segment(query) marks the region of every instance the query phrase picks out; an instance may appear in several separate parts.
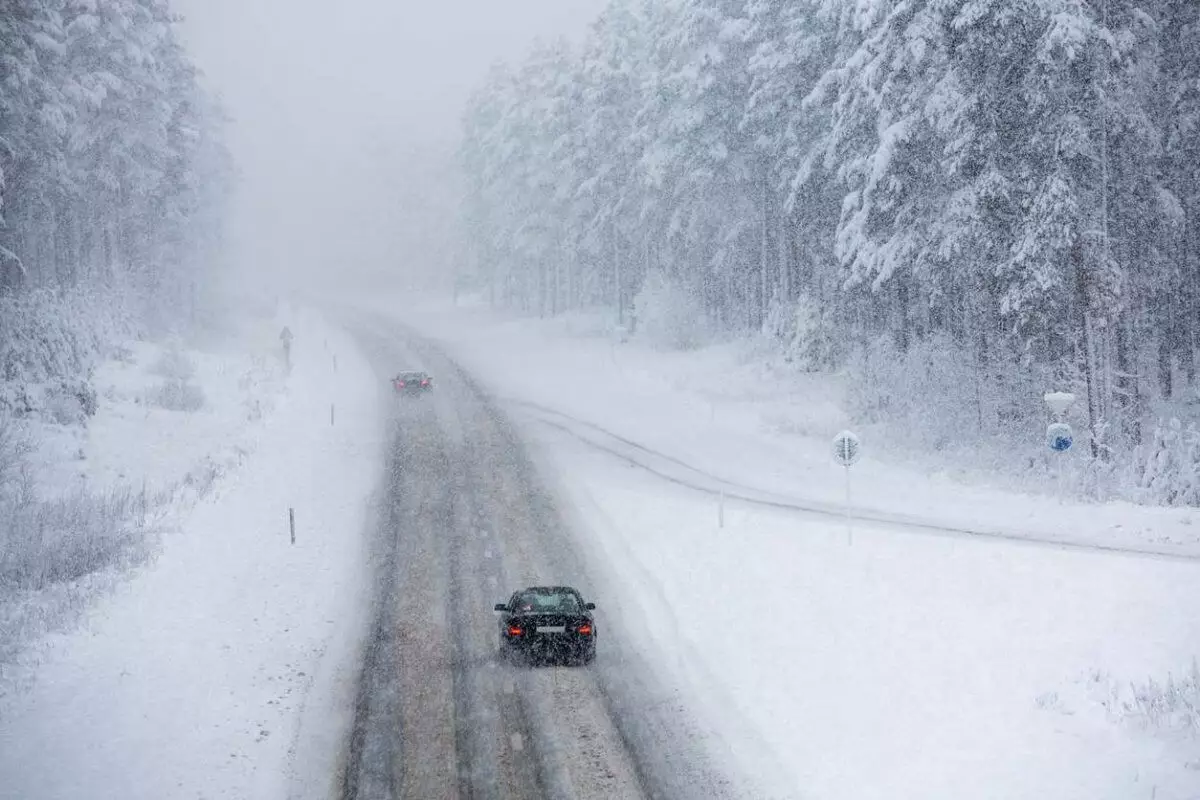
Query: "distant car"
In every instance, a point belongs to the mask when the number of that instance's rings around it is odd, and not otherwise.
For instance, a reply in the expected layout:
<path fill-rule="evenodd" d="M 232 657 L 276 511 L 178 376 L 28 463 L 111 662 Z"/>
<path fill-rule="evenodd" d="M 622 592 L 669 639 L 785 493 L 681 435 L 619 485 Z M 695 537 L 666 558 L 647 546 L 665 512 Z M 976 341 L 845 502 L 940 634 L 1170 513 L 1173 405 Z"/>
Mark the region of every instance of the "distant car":
<path fill-rule="evenodd" d="M 426 392 L 432 389 L 432 379 L 427 373 L 420 371 L 406 371 L 398 374 L 393 380 L 393 385 L 396 393 L 415 394 Z"/>
<path fill-rule="evenodd" d="M 596 607 L 594 603 L 586 602 L 576 589 L 565 586 L 537 586 L 515 592 L 507 603 L 496 604 L 495 611 L 499 612 L 499 654 L 502 660 L 511 660 L 518 655 L 532 661 L 548 661 L 587 664 L 595 658 L 597 633 L 592 611 Z"/>

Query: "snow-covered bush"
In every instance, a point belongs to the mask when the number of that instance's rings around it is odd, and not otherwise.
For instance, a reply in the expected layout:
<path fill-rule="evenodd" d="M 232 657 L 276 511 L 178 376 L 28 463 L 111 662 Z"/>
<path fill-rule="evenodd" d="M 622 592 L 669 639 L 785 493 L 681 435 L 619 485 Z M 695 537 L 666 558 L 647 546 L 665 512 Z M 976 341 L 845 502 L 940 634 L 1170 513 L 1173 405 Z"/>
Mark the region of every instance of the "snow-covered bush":
<path fill-rule="evenodd" d="M 704 343 L 709 333 L 706 314 L 702 304 L 694 293 L 672 281 L 662 271 L 654 270 L 647 274 L 641 289 L 633 301 L 637 335 L 656 348 L 680 350 L 693 349 Z"/>
<path fill-rule="evenodd" d="M 26 463 L 25 459 L 31 451 L 32 445 L 25 431 L 17 420 L 11 415 L 0 410 L 0 505 L 14 497 L 18 487 L 18 482 Z"/>
<path fill-rule="evenodd" d="M 185 382 L 189 381 L 194 377 L 196 369 L 194 361 L 183 349 L 178 340 L 173 340 L 162 353 L 151 369 L 153 373 L 166 379 Z"/>
<path fill-rule="evenodd" d="M 194 412 L 200 410 L 205 406 L 206 398 L 202 388 L 185 380 L 175 379 L 165 379 L 162 384 L 154 393 L 153 402 L 160 407 L 171 411 Z"/>
<path fill-rule="evenodd" d="M 87 417 L 93 416 L 98 409 L 98 398 L 95 389 L 88 381 L 81 378 L 71 378 L 66 377 L 55 380 L 43 388 L 44 401 L 43 408 L 46 416 L 49 420 L 62 425 L 72 425 L 85 423 Z"/>
<path fill-rule="evenodd" d="M 911 449 L 942 451 L 957 446 L 971 451 L 977 464 L 986 456 L 993 465 L 1011 473 L 1034 452 L 1042 453 L 1041 440 L 1046 418 L 1040 392 L 1047 378 L 1029 371 L 1017 378 L 999 379 L 997 370 L 989 370 L 949 336 L 936 336 L 913 342 L 906 351 L 897 347 L 890 336 L 883 336 L 856 352 L 849 361 L 847 397 L 853 417 L 861 423 L 885 425 L 889 439 Z"/>
<path fill-rule="evenodd" d="M 1121 699 L 1120 710 L 1125 720 L 1148 729 L 1170 733 L 1200 734 L 1200 667 L 1193 661 L 1190 673 L 1182 678 L 1168 677 L 1164 684 L 1151 680 L 1144 684 L 1131 686 L 1127 694 Z"/>
<path fill-rule="evenodd" d="M 1130 725 L 1148 733 L 1157 734 L 1195 736 L 1200 735 L 1200 665 L 1193 661 L 1190 670 L 1180 677 L 1168 675 L 1165 681 L 1150 679 L 1143 683 L 1121 681 L 1106 672 L 1096 671 L 1087 676 L 1085 686 L 1089 698 L 1104 708 L 1110 720 L 1119 724 Z"/>
<path fill-rule="evenodd" d="M 143 536 L 130 521 L 137 500 L 133 494 L 123 490 L 102 498 L 81 492 L 50 501 L 42 501 L 26 496 L 9 505 L 0 526 L 0 584 L 10 589 L 39 590 L 51 584 L 71 581 L 113 565 L 126 562 L 135 555 Z"/>
<path fill-rule="evenodd" d="M 95 412 L 95 394 L 87 384 L 92 366 L 120 339 L 136 330 L 118 297 L 97 297 L 93 294 L 55 292 L 36 290 L 21 295 L 0 297 L 0 410 L 19 415 L 45 415 L 55 422 L 74 421 Z"/>
<path fill-rule="evenodd" d="M 167 410 L 190 412 L 197 411 L 204 407 L 206 399 L 201 387 L 190 382 L 196 371 L 195 363 L 182 348 L 178 341 L 174 340 L 163 352 L 152 368 L 153 373 L 163 377 L 163 383 L 153 394 L 151 399 L 153 403 Z"/>
<path fill-rule="evenodd" d="M 29 492 L 21 492 L 0 500 L 0 668 L 14 661 L 26 646 L 47 631 L 62 625 L 80 610 L 92 590 L 94 576 L 106 570 L 117 570 L 141 563 L 151 552 L 152 540 L 145 526 L 147 498 L 127 492 L 116 492 L 102 498 L 81 492 L 51 501 L 38 500 Z"/>
<path fill-rule="evenodd" d="M 1146 455 L 1138 467 L 1137 484 L 1144 494 L 1143 500 L 1153 503 L 1180 506 L 1200 506 L 1200 432 L 1194 422 L 1184 426 L 1179 419 L 1173 418 L 1168 421 L 1160 421 L 1156 427 L 1152 438 L 1146 449 Z"/>
<path fill-rule="evenodd" d="M 816 372 L 833 367 L 838 359 L 838 349 L 833 327 L 825 317 L 819 304 L 809 296 L 803 295 L 792 303 L 777 301 L 772 303 L 763 325 L 763 333 L 766 338 L 781 347 L 783 360 L 801 371 Z"/>
<path fill-rule="evenodd" d="M 961 362 L 951 344 L 938 338 L 913 344 L 907 351 L 900 351 L 887 336 L 878 339 L 858 353 L 851 366 L 851 389 L 848 393 L 853 417 L 867 423 L 884 423 L 908 444 L 943 449 L 951 437 L 975 436 L 978 432 L 978 412 L 970 366 Z"/>

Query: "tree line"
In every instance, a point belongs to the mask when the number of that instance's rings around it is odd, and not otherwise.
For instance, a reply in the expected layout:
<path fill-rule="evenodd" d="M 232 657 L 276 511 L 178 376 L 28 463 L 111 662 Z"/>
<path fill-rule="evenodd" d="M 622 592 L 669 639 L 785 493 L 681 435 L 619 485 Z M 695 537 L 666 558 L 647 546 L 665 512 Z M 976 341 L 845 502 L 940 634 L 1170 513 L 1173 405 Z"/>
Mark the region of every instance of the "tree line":
<path fill-rule="evenodd" d="M 37 290 L 106 290 L 125 296 L 136 295 L 147 308 L 174 310 L 193 297 L 219 241 L 221 215 L 232 172 L 220 135 L 223 118 L 213 99 L 201 88 L 197 71 L 182 45 L 168 0 L 0 0 L 0 291 L 11 299 Z"/>
<path fill-rule="evenodd" d="M 623 320 L 649 274 L 696 297 L 710 321 L 726 330 L 757 330 L 799 305 L 834 346 L 823 349 L 829 362 L 884 344 L 900 356 L 931 344 L 978 382 L 978 426 L 1002 427 L 1011 406 L 1034 403 L 1034 391 L 1077 388 L 1087 425 L 1087 448 L 1097 462 L 1151 443 L 1160 406 L 1196 397 L 1196 351 L 1200 326 L 1200 4 L 1190 0 L 683 0 L 613 0 L 580 45 L 543 43 L 521 64 L 497 66 L 478 91 L 465 118 L 461 159 L 468 184 L 462 217 L 471 269 L 497 302 L 547 314 L 606 304 Z"/>

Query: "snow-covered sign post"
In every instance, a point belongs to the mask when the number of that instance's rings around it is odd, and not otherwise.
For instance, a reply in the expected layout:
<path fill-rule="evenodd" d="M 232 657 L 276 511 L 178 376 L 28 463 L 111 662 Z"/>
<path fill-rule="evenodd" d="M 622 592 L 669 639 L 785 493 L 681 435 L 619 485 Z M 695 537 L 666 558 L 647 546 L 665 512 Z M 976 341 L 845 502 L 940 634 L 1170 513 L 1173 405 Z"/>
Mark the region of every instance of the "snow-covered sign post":
<path fill-rule="evenodd" d="M 1061 456 L 1067 453 L 1073 445 L 1073 431 L 1070 425 L 1065 422 L 1065 415 L 1076 399 L 1075 394 L 1064 392 L 1051 392 L 1045 394 L 1043 399 L 1053 416 L 1053 420 L 1048 426 L 1046 432 L 1047 445 L 1051 451 Z M 1057 473 L 1059 488 L 1059 498 L 1061 503 L 1064 490 L 1064 483 L 1062 458 L 1057 458 Z"/>
<path fill-rule="evenodd" d="M 285 326 L 282 330 L 279 338 L 282 343 L 285 365 L 288 372 L 290 373 L 292 367 L 291 358 L 291 348 L 294 336 L 289 327 Z"/>
<path fill-rule="evenodd" d="M 861 444 L 857 435 L 846 429 L 835 436 L 833 442 L 833 450 L 835 461 L 845 469 L 845 515 L 848 539 L 848 543 L 852 545 L 851 508 L 851 492 L 850 469 L 859 459 L 861 455 Z"/>

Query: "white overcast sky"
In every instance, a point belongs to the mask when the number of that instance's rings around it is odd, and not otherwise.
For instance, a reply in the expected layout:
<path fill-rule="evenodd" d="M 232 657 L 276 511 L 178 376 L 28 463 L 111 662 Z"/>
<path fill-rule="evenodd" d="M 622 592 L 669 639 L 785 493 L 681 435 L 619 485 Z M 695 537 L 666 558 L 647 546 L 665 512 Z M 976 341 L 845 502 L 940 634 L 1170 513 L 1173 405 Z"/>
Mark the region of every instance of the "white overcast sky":
<path fill-rule="evenodd" d="M 397 208 L 417 206 L 427 193 L 432 208 L 440 186 L 428 186 L 430 152 L 452 149 L 466 98 L 496 59 L 518 59 L 538 37 L 579 36 L 603 7 L 603 0 L 439 0 L 427 4 L 396 0 L 174 0 L 184 18 L 183 31 L 194 56 L 234 120 L 228 139 L 243 177 L 235 221 L 239 268 L 264 273 L 305 274 L 418 267 L 421 246 L 394 221 Z M 428 229 L 428 220 L 414 226 Z"/>

